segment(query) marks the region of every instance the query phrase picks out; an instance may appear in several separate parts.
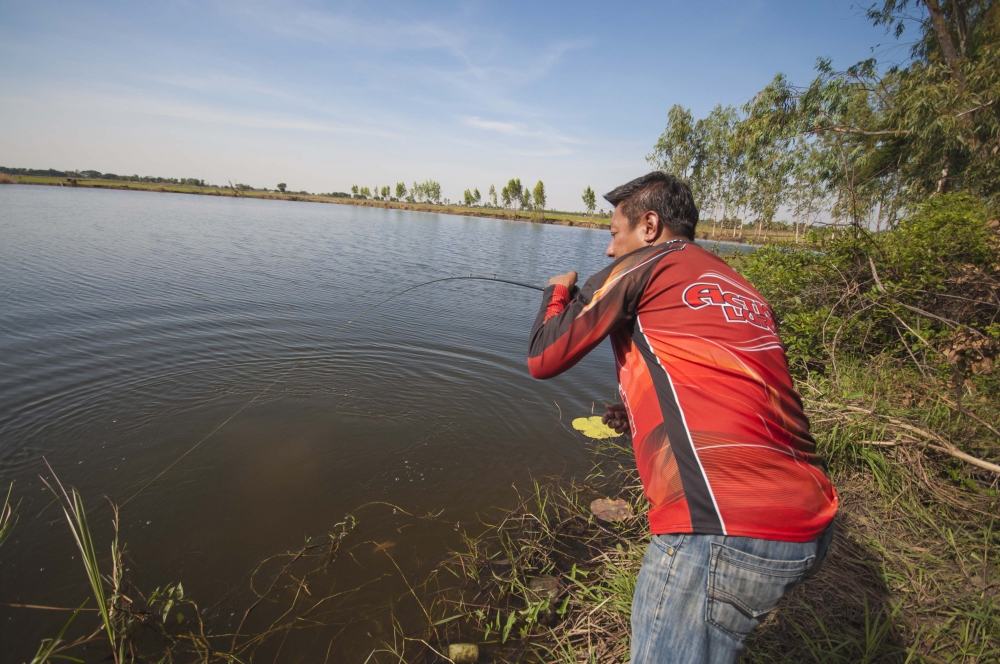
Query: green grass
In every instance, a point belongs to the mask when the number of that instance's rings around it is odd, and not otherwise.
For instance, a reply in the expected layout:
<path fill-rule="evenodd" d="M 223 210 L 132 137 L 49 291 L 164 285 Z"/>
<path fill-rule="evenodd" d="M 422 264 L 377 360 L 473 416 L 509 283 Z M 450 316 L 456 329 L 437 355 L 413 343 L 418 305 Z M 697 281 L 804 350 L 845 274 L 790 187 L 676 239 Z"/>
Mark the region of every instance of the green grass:
<path fill-rule="evenodd" d="M 820 451 L 827 459 L 842 502 L 834 544 L 820 572 L 792 591 L 749 639 L 746 662 L 1000 662 L 1000 608 L 997 601 L 1000 502 L 995 475 L 932 448 L 914 430 L 962 441 L 964 449 L 996 454 L 995 438 L 987 426 L 973 418 L 959 416 L 935 384 L 920 380 L 920 372 L 897 365 L 853 363 L 844 359 L 835 378 L 822 374 L 808 375 L 800 384 Z M 644 502 L 629 450 L 612 441 L 595 452 L 594 471 L 586 480 L 569 485 L 558 479 L 534 484 L 513 509 L 499 510 L 450 562 L 425 582 L 423 594 L 433 598 L 431 614 L 437 625 L 409 641 L 394 639 L 407 647 L 380 651 L 404 661 L 437 661 L 426 643 L 443 652 L 449 642 L 475 642 L 495 662 L 625 662 L 628 658 L 629 619 L 634 583 L 649 538 L 641 512 Z M 600 495 L 624 496 L 635 506 L 638 516 L 625 524 L 611 525 L 597 521 L 589 511 L 589 500 Z M 996 404 L 981 396 L 965 400 L 964 409 L 985 422 L 996 421 Z M 531 589 L 533 578 L 557 577 L 561 590 L 556 598 L 539 598 Z"/>
<path fill-rule="evenodd" d="M 111 545 L 111 571 L 106 575 L 102 572 L 83 500 L 75 488 L 67 490 L 46 461 L 51 478 L 42 478 L 45 485 L 58 501 L 81 558 L 85 573 L 100 616 L 103 629 L 109 642 L 111 655 L 116 664 L 125 662 L 125 641 L 121 616 L 118 605 L 121 598 L 122 552 L 118 537 L 118 511 L 114 508 L 114 536 Z"/>

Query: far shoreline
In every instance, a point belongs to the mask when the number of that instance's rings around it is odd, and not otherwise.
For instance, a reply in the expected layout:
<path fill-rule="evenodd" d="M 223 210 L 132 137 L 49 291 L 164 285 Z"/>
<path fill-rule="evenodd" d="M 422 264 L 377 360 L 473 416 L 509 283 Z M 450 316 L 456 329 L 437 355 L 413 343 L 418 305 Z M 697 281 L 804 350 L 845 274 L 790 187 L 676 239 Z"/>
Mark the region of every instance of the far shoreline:
<path fill-rule="evenodd" d="M 12 175 L 6 184 L 121 190 L 231 197 L 346 205 L 454 215 L 604 230 L 609 229 L 610 219 L 606 214 L 590 215 L 546 210 L 536 211 L 390 200 L 362 199 L 338 196 L 253 189 L 243 190 L 227 187 L 99 179 L 69 178 L 52 176 Z M 747 245 L 755 245 L 795 242 L 796 238 L 791 231 L 773 230 L 765 232 L 762 237 L 752 238 L 741 232 L 733 237 L 731 229 L 718 229 L 714 223 L 709 231 L 698 230 L 696 239 L 708 241 Z M 799 236 L 799 244 L 806 244 Z"/>

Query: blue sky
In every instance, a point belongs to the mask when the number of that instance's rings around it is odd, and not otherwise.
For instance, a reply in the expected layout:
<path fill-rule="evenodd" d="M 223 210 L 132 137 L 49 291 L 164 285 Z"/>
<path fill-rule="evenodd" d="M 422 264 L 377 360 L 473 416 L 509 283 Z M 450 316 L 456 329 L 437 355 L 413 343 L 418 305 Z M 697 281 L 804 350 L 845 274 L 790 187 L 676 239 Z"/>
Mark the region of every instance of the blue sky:
<path fill-rule="evenodd" d="M 796 82 L 807 82 L 819 55 L 842 67 L 874 54 L 885 60 L 902 60 L 906 49 L 864 19 L 865 4 L 828 0 L 717 2 L 648 2 L 619 6 L 606 2 L 230 2 L 0 2 L 0 165 L 48 167 L 237 181 L 271 188 L 281 180 L 294 189 L 332 191 L 433 178 L 442 183 L 444 195 L 457 200 L 465 187 L 500 187 L 511 177 L 545 182 L 551 208 L 581 209 L 580 191 L 590 184 L 599 194 L 650 169 L 645 159 L 664 126 L 668 107 L 678 102 L 701 116 L 717 103 L 742 104 L 780 71 Z"/>

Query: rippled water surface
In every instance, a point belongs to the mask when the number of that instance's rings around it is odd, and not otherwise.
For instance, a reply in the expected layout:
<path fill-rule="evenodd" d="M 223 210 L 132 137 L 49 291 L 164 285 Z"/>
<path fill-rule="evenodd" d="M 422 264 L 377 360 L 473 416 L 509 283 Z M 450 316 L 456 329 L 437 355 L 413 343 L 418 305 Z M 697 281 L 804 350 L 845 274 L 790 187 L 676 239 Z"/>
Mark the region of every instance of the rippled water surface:
<path fill-rule="evenodd" d="M 481 512 L 514 502 L 513 489 L 541 476 L 580 476 L 590 468 L 586 443 L 566 427 L 568 420 L 615 396 L 613 363 L 606 345 L 557 380 L 534 382 L 523 367 L 528 334 L 541 294 L 492 282 L 453 281 L 414 290 L 381 306 L 375 305 L 408 286 L 444 276 L 486 274 L 543 284 L 549 275 L 574 268 L 587 276 L 605 265 L 605 232 L 494 220 L 333 205 L 51 187 L 0 186 L 0 490 L 13 480 L 21 517 L 0 556 L 0 648 L 17 661 L 32 654 L 41 638 L 54 635 L 65 615 L 8 606 L 17 603 L 77 606 L 87 597 L 86 580 L 61 515 L 38 479 L 45 456 L 64 482 L 78 487 L 90 509 L 100 550 L 106 551 L 110 516 L 103 495 L 121 505 L 121 536 L 127 544 L 130 572 L 142 590 L 180 580 L 220 632 L 253 600 L 246 583 L 257 562 L 322 535 L 351 512 L 359 518 L 336 563 L 322 578 L 326 591 L 345 593 L 328 603 L 325 627 L 297 632 L 284 643 L 281 659 L 309 661 L 332 641 L 340 657 L 360 657 L 387 636 L 387 617 L 407 591 L 399 573 L 419 577 L 434 568 Z M 434 520 L 416 519 L 372 501 L 393 503 L 416 515 L 441 512 Z"/>

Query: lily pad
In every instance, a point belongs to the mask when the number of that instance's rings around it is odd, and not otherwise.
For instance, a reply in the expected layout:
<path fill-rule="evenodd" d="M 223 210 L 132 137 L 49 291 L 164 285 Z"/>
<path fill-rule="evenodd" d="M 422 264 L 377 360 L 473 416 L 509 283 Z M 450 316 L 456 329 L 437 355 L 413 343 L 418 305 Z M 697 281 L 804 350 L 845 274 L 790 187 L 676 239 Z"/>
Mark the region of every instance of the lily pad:
<path fill-rule="evenodd" d="M 573 428 L 581 432 L 588 437 L 596 439 L 604 439 L 618 437 L 621 435 L 613 429 L 604 424 L 600 416 L 578 417 L 571 422 Z"/>
<path fill-rule="evenodd" d="M 630 504 L 622 499 L 601 498 L 592 501 L 590 507 L 592 512 L 598 519 L 609 522 L 617 522 L 624 521 L 633 517 L 634 512 Z"/>

